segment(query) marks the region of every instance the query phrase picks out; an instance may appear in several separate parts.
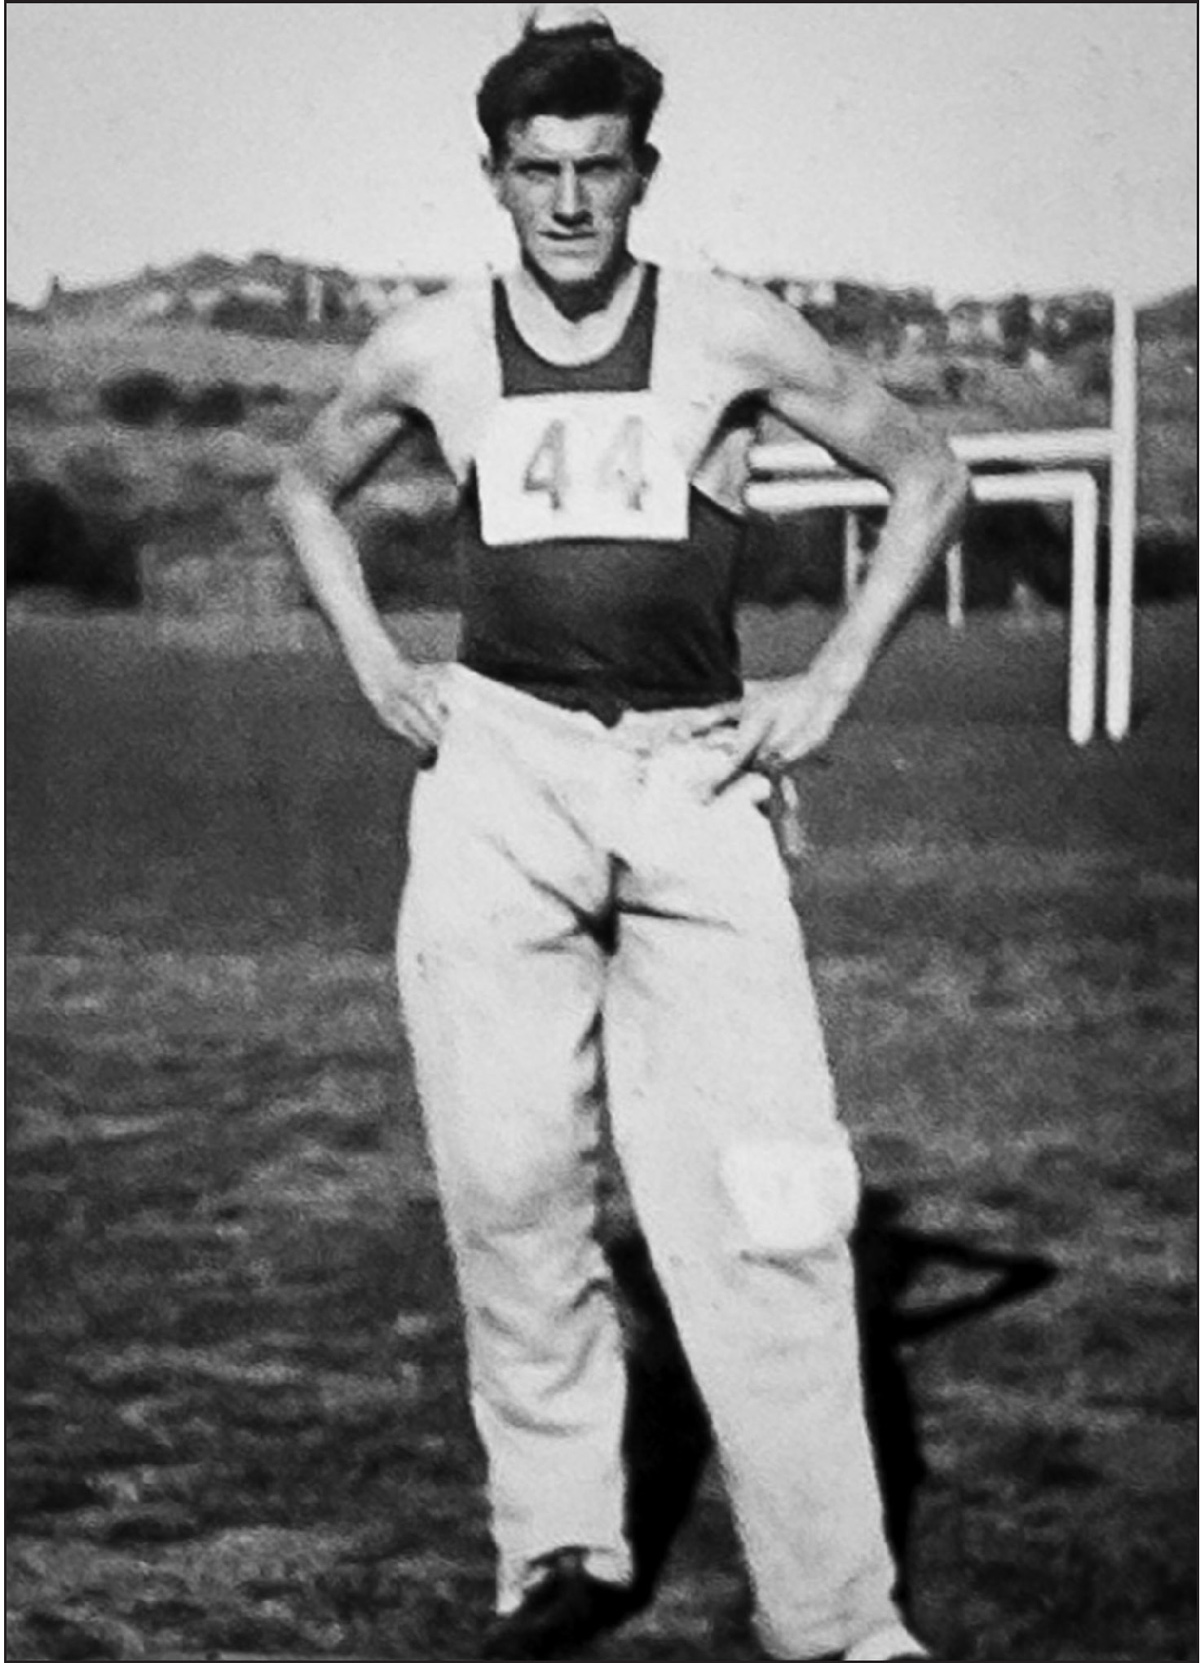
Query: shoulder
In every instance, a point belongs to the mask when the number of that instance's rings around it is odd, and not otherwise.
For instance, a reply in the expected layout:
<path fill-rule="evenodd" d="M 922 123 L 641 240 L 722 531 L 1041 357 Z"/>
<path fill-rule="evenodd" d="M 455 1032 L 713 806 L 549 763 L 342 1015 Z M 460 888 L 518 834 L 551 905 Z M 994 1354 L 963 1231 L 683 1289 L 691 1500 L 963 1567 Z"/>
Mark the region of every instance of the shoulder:
<path fill-rule="evenodd" d="M 713 343 L 732 347 L 741 342 L 751 342 L 789 325 L 798 316 L 763 286 L 748 279 L 720 272 L 661 268 L 659 282 L 661 303 L 665 311 L 674 314 L 685 324 L 698 330 Z"/>
<path fill-rule="evenodd" d="M 457 379 L 478 365 L 480 354 L 490 351 L 492 330 L 491 285 L 486 277 L 458 282 L 431 294 L 417 297 L 398 308 L 379 326 L 359 352 L 352 367 L 349 385 L 401 403 L 422 404 L 422 395 L 434 389 L 443 378 Z"/>
<path fill-rule="evenodd" d="M 822 377 L 829 373 L 830 353 L 828 347 L 801 315 L 757 282 L 718 272 L 695 272 L 664 269 L 659 279 L 664 320 L 702 345 L 707 357 L 726 366 L 745 386 L 767 392 L 779 382 L 807 372 Z"/>

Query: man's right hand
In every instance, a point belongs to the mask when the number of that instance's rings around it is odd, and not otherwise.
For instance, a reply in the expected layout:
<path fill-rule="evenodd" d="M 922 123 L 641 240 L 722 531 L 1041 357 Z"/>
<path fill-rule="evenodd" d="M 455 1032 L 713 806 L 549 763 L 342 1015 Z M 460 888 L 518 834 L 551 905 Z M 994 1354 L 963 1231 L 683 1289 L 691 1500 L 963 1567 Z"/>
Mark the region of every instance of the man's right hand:
<path fill-rule="evenodd" d="M 447 724 L 448 666 L 416 666 L 403 657 L 386 630 L 367 585 L 354 539 L 338 515 L 341 507 L 396 445 L 420 407 L 420 376 L 414 366 L 426 361 L 421 307 L 401 308 L 358 353 L 345 386 L 316 420 L 306 439 L 286 461 L 270 500 L 293 547 L 312 594 L 347 658 L 359 687 L 385 729 L 412 746 L 423 764 L 434 759 Z"/>
<path fill-rule="evenodd" d="M 369 664 L 354 667 L 361 690 L 387 731 L 411 744 L 422 763 L 427 764 L 436 757 L 450 712 L 447 698 L 450 667 L 444 664 L 428 666 L 413 665 L 393 649 L 373 656 Z"/>

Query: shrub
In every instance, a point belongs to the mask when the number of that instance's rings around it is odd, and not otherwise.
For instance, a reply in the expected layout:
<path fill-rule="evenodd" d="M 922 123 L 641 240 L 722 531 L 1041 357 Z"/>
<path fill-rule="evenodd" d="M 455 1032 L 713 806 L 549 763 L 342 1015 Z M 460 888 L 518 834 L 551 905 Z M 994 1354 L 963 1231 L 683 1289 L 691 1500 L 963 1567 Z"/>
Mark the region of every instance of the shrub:
<path fill-rule="evenodd" d="M 150 427 L 177 414 L 182 404 L 181 394 L 171 378 L 159 372 L 145 370 L 126 373 L 108 382 L 100 390 L 100 404 L 105 413 L 123 425 L 137 427 Z"/>
<path fill-rule="evenodd" d="M 33 585 L 70 586 L 76 574 L 80 550 L 87 537 L 82 515 L 58 487 L 42 479 L 19 478 L 5 485 L 5 565 L 7 586 L 12 589 Z"/>
<path fill-rule="evenodd" d="M 1113 327 L 1112 297 L 1098 295 L 1080 298 L 1060 297 L 1052 300 L 1047 308 L 1040 333 L 1042 349 L 1050 356 L 1061 356 L 1082 346 L 1110 341 Z"/>
<path fill-rule="evenodd" d="M 34 387 L 13 387 L 6 390 L 5 397 L 8 417 L 22 416 L 41 421 L 49 421 L 55 419 L 57 412 L 53 393 L 50 388 Z"/>
<path fill-rule="evenodd" d="M 945 365 L 941 373 L 942 388 L 945 396 L 953 405 L 961 403 L 968 389 L 970 378 L 968 370 L 962 365 L 956 362 L 952 362 Z"/>
<path fill-rule="evenodd" d="M 274 338 L 301 338 L 305 332 L 302 317 L 291 310 L 257 300 L 249 300 L 237 294 L 223 297 L 213 309 L 209 317 L 210 326 L 228 331 Z"/>
<path fill-rule="evenodd" d="M 1061 605 L 1070 594 L 1071 537 L 1042 506 L 1030 503 L 976 504 L 970 510 L 964 536 L 969 604 L 976 606 L 1004 606 L 1010 601 L 1016 581 L 1021 580 L 1045 600 Z M 939 589 L 944 596 L 944 582 Z"/>
<path fill-rule="evenodd" d="M 190 427 L 236 427 L 243 424 L 247 415 L 247 394 L 236 382 L 223 381 L 199 388 L 184 402 L 180 414 L 183 424 Z"/>
<path fill-rule="evenodd" d="M 998 320 L 1001 333 L 1003 357 L 1006 363 L 1015 366 L 1023 364 L 1035 342 L 1037 332 L 1030 298 L 1026 294 L 1018 293 L 1010 296 L 1001 303 L 998 312 Z"/>
<path fill-rule="evenodd" d="M 1169 602 L 1196 596 L 1198 583 L 1198 555 L 1196 539 L 1175 535 L 1160 535 L 1139 538 L 1137 546 L 1136 585 L 1138 602 Z M 1107 547 L 1102 552 L 1107 556 Z"/>
<path fill-rule="evenodd" d="M 1112 356 L 1105 343 L 1082 348 L 1074 355 L 1072 365 L 1076 385 L 1082 398 L 1110 399 L 1112 394 Z"/>
<path fill-rule="evenodd" d="M 310 323 L 304 310 L 231 295 L 220 301 L 210 314 L 209 321 L 212 326 L 226 331 L 262 337 L 301 340 L 321 340 L 358 343 L 366 338 L 372 327 L 371 318 L 346 315 L 341 309 L 336 316 L 329 312 L 320 323 Z"/>
<path fill-rule="evenodd" d="M 6 580 L 10 591 L 25 587 L 50 587 L 66 590 L 93 604 L 134 607 L 140 599 L 137 535 L 131 526 L 114 517 L 88 514 L 61 486 L 42 479 L 18 479 L 5 487 Z"/>
<path fill-rule="evenodd" d="M 62 461 L 62 482 L 68 496 L 90 519 L 99 516 L 134 523 L 138 516 L 136 488 L 125 469 L 119 450 L 114 444 L 99 441 L 80 445 L 67 452 Z"/>

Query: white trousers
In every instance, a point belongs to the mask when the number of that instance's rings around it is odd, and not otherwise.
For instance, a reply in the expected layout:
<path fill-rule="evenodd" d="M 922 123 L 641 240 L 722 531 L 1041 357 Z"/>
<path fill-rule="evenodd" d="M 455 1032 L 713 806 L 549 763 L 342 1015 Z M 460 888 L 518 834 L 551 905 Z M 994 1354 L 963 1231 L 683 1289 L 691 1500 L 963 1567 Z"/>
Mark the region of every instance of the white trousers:
<path fill-rule="evenodd" d="M 857 1208 L 857 1170 L 835 1101 L 802 940 L 757 780 L 745 780 L 711 803 L 703 790 L 719 763 L 720 734 L 699 737 L 687 713 L 627 717 L 615 730 L 458 669 L 452 672 L 451 715 L 437 764 L 416 785 L 399 952 L 401 996 L 465 1310 L 474 1414 L 487 1455 L 501 1610 L 515 1604 L 536 1560 L 561 1546 L 589 1549 L 597 1575 L 628 1574 L 622 1460 L 625 1368 L 610 1279 L 596 1236 L 596 1163 L 601 1092 L 639 1220 L 712 1421 L 769 1651 L 793 1660 L 843 1651 L 896 1620 L 891 1562 L 863 1411 L 848 1235 Z M 595 924 L 616 908 L 616 943 L 601 943 Z"/>

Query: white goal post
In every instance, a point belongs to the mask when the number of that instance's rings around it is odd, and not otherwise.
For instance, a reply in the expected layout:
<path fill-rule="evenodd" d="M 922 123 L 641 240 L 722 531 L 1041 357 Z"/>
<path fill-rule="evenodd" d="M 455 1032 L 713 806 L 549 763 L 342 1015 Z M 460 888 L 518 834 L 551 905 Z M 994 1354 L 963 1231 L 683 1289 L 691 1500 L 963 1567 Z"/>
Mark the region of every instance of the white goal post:
<path fill-rule="evenodd" d="M 1106 705 L 1106 731 L 1115 742 L 1130 732 L 1132 711 L 1137 464 L 1138 371 L 1136 316 L 1131 299 L 1121 296 L 1114 301 L 1112 425 L 1106 428 L 956 435 L 949 440 L 956 454 L 971 467 L 1018 467 L 1044 471 L 978 474 L 973 480 L 973 497 L 982 502 L 1067 502 L 1072 508 L 1072 585 L 1068 718 L 1070 736 L 1078 746 L 1090 742 L 1096 730 L 1098 618 L 1096 582 L 1100 520 L 1098 487 L 1090 468 L 1107 467 L 1110 475 L 1110 552 Z M 829 452 L 812 443 L 788 441 L 755 445 L 750 456 L 752 479 L 746 498 L 748 507 L 771 515 L 819 507 L 851 510 L 847 539 L 847 583 L 851 588 L 861 559 L 852 511 L 888 503 L 887 491 L 876 483 L 846 475 Z M 962 606 L 962 553 L 952 550 L 949 567 L 952 613 Z"/>
<path fill-rule="evenodd" d="M 1085 745 L 1095 736 L 1097 701 L 1097 617 L 1096 584 L 1099 519 L 1099 491 L 1094 475 L 1081 469 L 1018 475 L 981 475 L 972 482 L 975 500 L 992 503 L 1032 502 L 1069 504 L 1072 509 L 1072 591 L 1068 709 L 1068 731 L 1074 744 Z M 819 508 L 861 509 L 887 505 L 889 498 L 886 488 L 871 480 L 842 478 L 821 480 L 812 478 L 754 483 L 746 494 L 750 508 L 771 514 Z"/>

